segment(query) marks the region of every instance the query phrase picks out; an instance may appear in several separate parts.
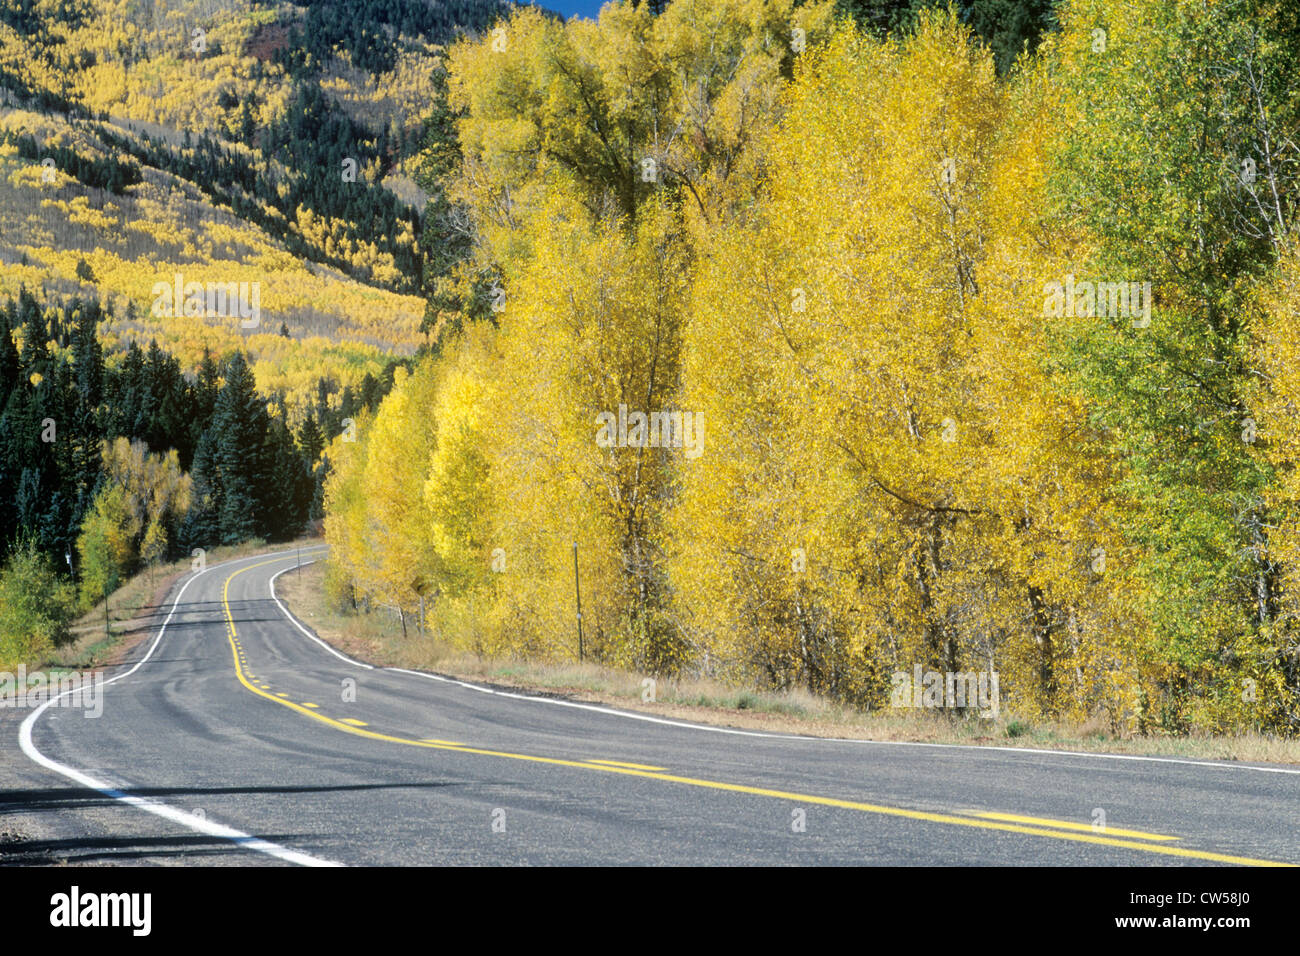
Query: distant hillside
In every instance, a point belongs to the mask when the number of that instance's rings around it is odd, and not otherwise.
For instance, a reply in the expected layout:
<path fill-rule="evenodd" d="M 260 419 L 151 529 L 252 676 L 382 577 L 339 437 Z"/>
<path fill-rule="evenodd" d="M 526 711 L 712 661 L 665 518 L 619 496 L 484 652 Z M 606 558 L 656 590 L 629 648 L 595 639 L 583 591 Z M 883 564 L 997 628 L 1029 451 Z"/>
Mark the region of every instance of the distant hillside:
<path fill-rule="evenodd" d="M 411 355 L 425 341 L 420 329 L 428 290 L 452 262 L 426 221 L 440 199 L 426 153 L 431 117 L 442 117 L 441 46 L 458 35 L 486 30 L 511 5 L 492 0 L 311 0 L 302 4 L 213 0 L 12 0 L 0 12 L 0 288 L 12 294 L 22 285 L 56 293 L 97 291 L 121 306 L 105 336 L 109 344 L 156 338 L 193 369 L 206 346 L 219 355 L 241 346 L 253 354 L 260 389 L 307 394 L 322 375 L 337 389 L 378 371 L 389 355 Z M 249 329 L 230 316 L 151 315 L 155 284 L 180 274 L 186 283 L 256 283 L 260 291 L 260 325 Z"/>

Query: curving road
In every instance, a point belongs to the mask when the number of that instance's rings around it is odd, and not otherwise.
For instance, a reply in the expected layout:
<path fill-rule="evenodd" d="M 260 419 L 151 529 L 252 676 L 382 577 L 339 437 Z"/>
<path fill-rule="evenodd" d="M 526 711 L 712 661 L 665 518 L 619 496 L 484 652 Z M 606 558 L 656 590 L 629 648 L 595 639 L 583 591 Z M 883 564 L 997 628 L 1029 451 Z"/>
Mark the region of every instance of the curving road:
<path fill-rule="evenodd" d="M 821 740 L 710 728 L 592 706 L 504 692 L 427 674 L 367 667 L 330 649 L 290 616 L 274 596 L 274 578 L 296 565 L 293 551 L 235 560 L 186 577 L 169 597 L 164 624 L 106 686 L 102 717 L 88 720 L 74 708 L 46 707 L 25 714 L 17 738 L 2 747 L 34 760 L 1 800 L 32 814 L 65 839 L 49 841 L 82 861 L 302 864 L 511 864 L 1198 865 L 1299 863 L 1300 768 L 1006 749 Z"/>

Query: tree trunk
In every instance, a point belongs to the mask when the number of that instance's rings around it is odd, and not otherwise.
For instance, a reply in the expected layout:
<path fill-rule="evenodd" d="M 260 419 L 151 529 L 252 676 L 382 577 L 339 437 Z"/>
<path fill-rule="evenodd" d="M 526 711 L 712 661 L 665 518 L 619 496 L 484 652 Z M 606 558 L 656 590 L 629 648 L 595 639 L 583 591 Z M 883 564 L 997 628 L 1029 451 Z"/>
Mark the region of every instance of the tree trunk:
<path fill-rule="evenodd" d="M 1039 649 L 1039 692 L 1043 701 L 1044 711 L 1050 716 L 1057 716 L 1057 678 L 1054 666 L 1054 647 L 1053 634 L 1054 626 L 1049 608 L 1043 598 L 1041 590 L 1035 586 L 1030 586 L 1029 595 L 1033 619 L 1033 634 Z"/>

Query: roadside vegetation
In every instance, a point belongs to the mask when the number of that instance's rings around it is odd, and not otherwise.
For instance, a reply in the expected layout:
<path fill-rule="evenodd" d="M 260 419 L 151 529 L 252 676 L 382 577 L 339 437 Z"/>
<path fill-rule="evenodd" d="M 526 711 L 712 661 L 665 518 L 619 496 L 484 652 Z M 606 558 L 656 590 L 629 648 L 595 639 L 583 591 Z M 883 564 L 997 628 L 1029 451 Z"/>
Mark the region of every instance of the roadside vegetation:
<path fill-rule="evenodd" d="M 12 673 L 20 662 L 30 671 L 88 670 L 113 666 L 137 642 L 154 636 L 166 615 L 168 594 L 176 583 L 194 569 L 194 559 L 186 558 L 158 563 L 123 579 L 107 600 L 81 605 L 66 584 L 62 585 L 64 603 L 53 606 L 44 616 L 35 610 L 36 601 L 20 604 L 5 604 L 2 599 L 11 596 L 7 588 L 29 586 L 38 589 L 28 593 L 41 595 L 40 587 L 48 588 L 53 575 L 28 581 L 8 570 L 0 578 L 0 618 L 6 655 L 0 669 Z M 234 558 L 283 549 L 284 545 L 269 546 L 256 539 L 234 546 L 215 548 L 205 556 L 208 562 L 216 563 Z M 19 648 L 14 635 L 44 635 L 48 640 L 30 640 Z M 309 539 L 302 541 L 304 547 L 316 542 Z M 15 566 L 22 569 L 24 558 Z"/>
<path fill-rule="evenodd" d="M 1144 741 L 1300 739 L 1300 92 L 1300 32 L 1289 0 L 620 0 L 592 21 L 496 0 L 267 2 L 28 0 L 0 8 L 0 597 L 0 664 L 46 659 L 70 641 L 77 616 L 109 608 L 123 583 L 205 550 L 321 530 L 332 549 L 319 586 L 340 635 L 408 664 L 501 670 L 493 679 L 549 681 L 637 702 L 649 678 L 659 707 L 698 706 L 754 720 L 887 720 L 911 674 L 1000 676 L 999 720 L 976 717 L 990 702 L 926 700 L 902 725 L 1000 739 Z M 234 312 L 219 289 L 250 290 Z"/>
<path fill-rule="evenodd" d="M 524 658 L 479 657 L 436 635 L 423 635 L 409 628 L 405 635 L 395 609 L 375 604 L 368 611 L 337 608 L 326 596 L 327 563 L 319 561 L 281 576 L 276 583 L 277 594 L 292 612 L 326 642 L 357 659 L 370 664 L 422 670 L 489 685 L 652 714 L 661 717 L 765 732 L 886 741 L 1019 747 L 1261 762 L 1300 763 L 1300 742 L 1261 735 L 1117 735 L 1101 722 L 1047 721 L 1004 712 L 994 719 L 926 709 L 882 709 L 866 711 L 801 688 L 783 692 L 734 687 L 703 677 L 653 678 L 642 672 L 595 662 L 548 663 Z"/>
<path fill-rule="evenodd" d="M 325 498 L 332 601 L 385 605 L 471 656 L 563 666 L 578 659 L 670 680 L 810 693 L 879 713 L 910 674 L 998 673 L 1004 707 L 1030 726 L 1102 726 L 1110 736 L 1300 735 L 1300 237 L 1300 98 L 1294 81 L 1300 46 L 1292 5 L 1271 0 L 1068 0 L 1026 50 L 990 42 L 969 5 L 906 11 L 864 2 L 856 23 L 830 3 L 766 0 L 676 0 L 663 6 L 609 4 L 599 20 L 560 21 L 517 8 L 495 33 L 456 42 L 446 54 L 456 147 L 442 182 L 474 235 L 468 258 L 448 274 L 461 307 L 440 313 L 439 350 L 414 364 L 347 445 L 333 444 Z M 490 309 L 472 309 L 480 278 L 490 287 Z"/>

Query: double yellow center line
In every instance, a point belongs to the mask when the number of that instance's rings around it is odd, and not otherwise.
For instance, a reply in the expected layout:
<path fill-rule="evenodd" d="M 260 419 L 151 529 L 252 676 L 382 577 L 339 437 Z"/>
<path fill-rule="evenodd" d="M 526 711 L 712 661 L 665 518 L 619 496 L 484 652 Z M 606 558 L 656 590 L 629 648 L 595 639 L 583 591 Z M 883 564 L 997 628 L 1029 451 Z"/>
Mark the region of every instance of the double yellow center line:
<path fill-rule="evenodd" d="M 1290 866 L 1294 864 L 1211 852 L 1168 845 L 1175 837 L 1112 828 L 1097 833 L 1090 824 L 998 813 L 972 811 L 965 814 L 929 812 L 671 774 L 649 765 L 603 760 L 572 760 L 477 748 L 433 738 L 417 739 L 390 735 L 367 729 L 367 724 L 354 718 L 335 719 L 316 710 L 316 704 L 300 704 L 269 692 L 268 685 L 254 686 L 246 670 L 229 602 L 229 590 L 232 580 L 248 571 L 287 559 L 279 558 L 248 565 L 228 575 L 223 587 L 223 601 L 236 676 L 247 691 L 346 733 L 388 743 L 631 776 L 688 786 L 770 798 L 802 804 L 818 805 L 939 824 L 1021 834 L 1219 863 L 1258 866 Z"/>

